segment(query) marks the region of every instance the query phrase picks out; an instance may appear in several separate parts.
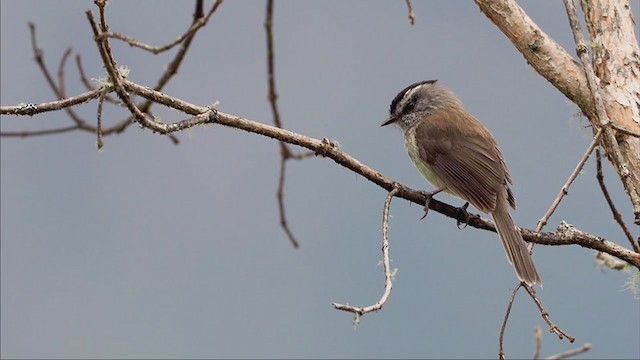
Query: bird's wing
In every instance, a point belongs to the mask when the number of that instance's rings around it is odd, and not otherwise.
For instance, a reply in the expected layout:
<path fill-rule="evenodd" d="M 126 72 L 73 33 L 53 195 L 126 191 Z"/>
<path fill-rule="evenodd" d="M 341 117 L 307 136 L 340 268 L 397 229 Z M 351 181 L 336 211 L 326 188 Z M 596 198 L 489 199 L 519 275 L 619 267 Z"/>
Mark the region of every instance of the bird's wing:
<path fill-rule="evenodd" d="M 423 122 L 416 128 L 415 137 L 421 139 L 416 143 L 421 160 L 429 164 L 431 170 L 443 183 L 447 184 L 447 191 L 469 202 L 481 211 L 490 212 L 495 209 L 497 192 L 506 189 L 509 202 L 515 205 L 512 195 L 506 184 L 510 177 L 502 156 L 492 135 L 479 121 L 462 109 L 454 107 L 432 113 L 429 120 Z"/>

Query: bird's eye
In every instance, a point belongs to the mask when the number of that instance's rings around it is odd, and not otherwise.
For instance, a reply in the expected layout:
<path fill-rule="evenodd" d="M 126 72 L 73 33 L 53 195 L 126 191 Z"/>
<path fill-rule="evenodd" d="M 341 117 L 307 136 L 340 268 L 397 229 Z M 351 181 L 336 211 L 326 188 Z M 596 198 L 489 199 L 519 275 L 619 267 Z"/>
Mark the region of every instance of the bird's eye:
<path fill-rule="evenodd" d="M 415 100 L 411 100 L 404 106 L 402 110 L 402 114 L 407 114 L 413 111 L 415 106 Z"/>

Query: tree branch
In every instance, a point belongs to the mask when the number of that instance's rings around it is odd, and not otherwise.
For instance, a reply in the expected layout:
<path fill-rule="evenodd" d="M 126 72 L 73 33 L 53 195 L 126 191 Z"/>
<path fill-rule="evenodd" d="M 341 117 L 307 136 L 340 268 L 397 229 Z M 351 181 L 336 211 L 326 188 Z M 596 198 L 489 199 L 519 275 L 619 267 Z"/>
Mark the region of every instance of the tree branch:
<path fill-rule="evenodd" d="M 317 155 L 328 157 L 338 164 L 364 177 L 387 191 L 391 191 L 396 186 L 400 187 L 396 196 L 423 206 L 425 205 L 425 198 L 422 192 L 397 183 L 365 165 L 355 158 L 344 152 L 334 143 L 325 138 L 320 140 L 279 128 L 229 114 L 223 113 L 209 107 L 203 107 L 194 105 L 185 101 L 137 84 L 125 79 L 121 79 L 123 89 L 145 98 L 194 116 L 188 119 L 170 123 L 165 123 L 158 121 L 149 121 L 153 126 L 151 130 L 163 134 L 171 133 L 212 122 L 257 134 L 309 149 Z M 567 245 L 574 244 L 595 250 L 604 252 L 627 262 L 640 269 L 640 254 L 634 252 L 603 238 L 579 230 L 563 222 L 555 233 L 541 232 L 520 228 L 523 237 L 526 241 L 546 245 Z M 458 221 L 463 222 L 468 221 L 469 226 L 496 232 L 494 223 L 477 215 L 472 215 L 468 220 L 460 209 L 432 198 L 428 208 Z M 15 114 L 15 107 L 0 107 L 0 114 Z M 99 96 L 98 90 L 94 96 Z M 39 109 L 39 104 L 33 106 Z"/>
<path fill-rule="evenodd" d="M 581 29 L 574 0 L 564 0 L 565 5 L 577 49 L 577 53 L 581 60 L 588 82 L 589 87 L 595 103 L 595 114 L 591 114 L 590 119 L 592 124 L 597 123 L 597 128 L 603 129 L 603 142 L 609 157 L 614 165 L 621 178 L 625 188 L 631 198 L 631 202 L 634 209 L 635 221 L 640 226 L 640 190 L 637 183 L 638 179 L 634 182 L 632 177 L 627 161 L 623 155 L 613 131 L 610 126 L 611 122 L 605 108 L 603 99 L 602 88 L 596 78 L 596 76 L 589 60 L 588 51 Z"/>
<path fill-rule="evenodd" d="M 400 187 L 394 184 L 394 188 L 390 191 L 385 200 L 383 208 L 382 239 L 383 267 L 385 278 L 385 285 L 383 294 L 379 300 L 375 304 L 364 307 L 356 307 L 346 304 L 332 303 L 332 305 L 335 309 L 355 313 L 354 324 L 357 325 L 362 315 L 380 310 L 387 301 L 392 289 L 392 279 L 395 273 L 391 269 L 390 265 L 389 248 L 388 234 L 389 212 L 392 199 L 397 193 Z"/>
<path fill-rule="evenodd" d="M 588 83 L 582 68 L 565 49 L 546 34 L 524 11 L 514 0 L 474 0 L 480 9 L 514 45 L 536 72 L 546 79 L 585 112 L 593 113 L 594 107 L 593 99 L 588 89 Z"/>
<path fill-rule="evenodd" d="M 633 132 L 640 128 L 640 92 L 632 90 L 640 88 L 640 52 L 633 31 L 634 21 L 627 1 L 598 0 L 589 2 L 588 19 L 587 24 L 592 23 L 594 28 L 591 41 L 599 46 L 595 60 L 595 64 L 608 63 L 611 57 L 613 63 L 602 65 L 598 73 L 605 82 L 604 100 L 606 111 L 615 125 Z M 505 34 L 533 68 L 572 101 L 577 104 L 590 121 L 595 131 L 602 126 L 597 114 L 595 99 L 590 91 L 589 82 L 582 68 L 563 48 L 540 29 L 513 0 L 475 0 L 481 11 Z M 636 223 L 640 225 L 640 143 L 640 139 L 619 131 L 613 139 L 605 133 L 604 145 L 610 160 L 618 172 L 633 207 Z M 610 37 L 624 37 L 624 47 L 619 40 L 615 41 Z M 616 155 L 615 146 L 621 147 L 620 156 Z M 602 29 L 602 22 L 608 25 L 608 29 Z M 603 40 L 603 36 L 609 37 Z"/>

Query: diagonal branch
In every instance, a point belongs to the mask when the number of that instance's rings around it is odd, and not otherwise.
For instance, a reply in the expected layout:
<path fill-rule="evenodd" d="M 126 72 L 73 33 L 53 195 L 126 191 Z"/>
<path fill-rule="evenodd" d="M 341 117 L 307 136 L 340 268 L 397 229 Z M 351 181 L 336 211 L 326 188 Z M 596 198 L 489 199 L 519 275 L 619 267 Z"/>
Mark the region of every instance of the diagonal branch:
<path fill-rule="evenodd" d="M 568 190 L 571 185 L 580 173 L 584 165 L 599 142 L 602 131 L 598 130 L 592 141 L 588 147 L 586 151 L 579 161 L 577 165 L 569 177 L 552 203 L 550 207 L 543 217 L 539 220 L 536 227 L 536 231 L 541 231 L 544 226 L 546 225 L 548 220 L 555 211 L 559 205 L 564 196 L 568 194 Z"/>
<path fill-rule="evenodd" d="M 590 90 L 595 82 L 587 79 L 585 72 L 588 62 L 583 59 L 584 69 L 556 42 L 540 29 L 514 0 L 475 0 L 481 11 L 505 34 L 533 68 L 573 102 L 577 104 L 590 121 L 595 131 L 602 126 L 603 117 L 598 116 L 595 95 Z M 606 101 L 607 111 L 615 115 L 612 119 L 620 128 L 629 129 L 635 133 L 640 121 L 640 93 L 628 89 L 638 89 L 640 69 L 636 66 L 639 53 L 632 28 L 634 20 L 628 5 L 625 10 L 620 2 L 610 0 L 590 1 L 590 8 L 598 7 L 605 9 L 589 21 L 599 23 L 602 18 L 612 25 L 605 30 L 598 25 L 601 33 L 609 32 L 613 37 L 623 33 L 626 41 L 631 42 L 629 46 L 606 48 L 600 43 L 603 62 L 607 62 L 611 53 L 622 52 L 614 56 L 616 68 L 607 70 L 609 75 Z M 640 156 L 637 150 L 640 146 L 640 139 L 628 136 L 625 132 L 619 132 L 620 141 L 604 132 L 603 142 L 610 160 L 616 169 L 633 206 L 636 224 L 640 224 L 640 177 L 634 174 L 640 174 Z M 617 148 L 625 149 L 622 154 Z M 628 86 L 626 90 L 617 87 Z"/>
<path fill-rule="evenodd" d="M 508 37 L 519 52 L 523 55 L 527 62 L 537 72 L 582 109 L 585 113 L 594 111 L 593 99 L 588 89 L 587 79 L 581 67 L 564 48 L 545 33 L 524 11 L 514 0 L 475 0 L 481 11 Z"/>
<path fill-rule="evenodd" d="M 311 150 L 314 154 L 330 158 L 338 164 L 362 176 L 373 183 L 388 191 L 399 185 L 397 196 L 423 206 L 425 205 L 425 198 L 422 192 L 402 185 L 384 176 L 379 172 L 365 165 L 355 158 L 342 150 L 334 143 L 326 139 L 317 139 L 233 115 L 223 113 L 209 107 L 197 106 L 185 101 L 137 84 L 122 78 L 122 85 L 124 89 L 137 95 L 193 116 L 188 119 L 172 123 L 152 122 L 152 130 L 162 134 L 170 133 L 209 123 L 216 123 L 274 139 Z M 521 233 L 526 241 L 545 245 L 568 245 L 573 244 L 607 253 L 640 269 L 640 254 L 600 237 L 576 229 L 563 222 L 555 233 L 541 232 L 520 228 Z M 474 214 L 467 219 L 460 209 L 432 198 L 428 208 L 458 221 L 468 221 L 469 226 L 496 232 L 493 222 Z M 0 105 L 0 114 L 16 114 L 16 106 L 5 107 Z M 96 91 L 93 96 L 98 97 L 100 92 Z M 23 111 L 22 114 L 29 115 L 29 111 Z"/>
<path fill-rule="evenodd" d="M 602 165 L 601 156 L 599 149 L 596 149 L 596 177 L 604 196 L 606 201 L 609 206 L 612 213 L 614 219 L 620 226 L 623 232 L 629 241 L 632 247 L 636 253 L 640 253 L 640 238 L 638 244 L 634 241 L 633 236 L 628 228 L 624 222 L 621 215 L 618 211 L 612 199 L 604 182 L 604 177 L 602 169 Z"/>
<path fill-rule="evenodd" d="M 606 146 L 608 155 L 614 159 L 613 163 L 617 166 L 617 170 L 628 193 L 631 198 L 634 209 L 635 219 L 636 224 L 640 225 L 640 189 L 636 189 L 631 174 L 614 133 L 610 126 L 611 122 L 605 109 L 602 89 L 596 80 L 596 76 L 588 56 L 588 49 L 583 36 L 574 0 L 564 0 L 567 13 L 574 37 L 577 49 L 577 53 L 582 63 L 587 80 L 588 86 L 595 103 L 595 117 L 598 121 L 598 126 L 603 130 L 604 134 L 603 140 Z"/>

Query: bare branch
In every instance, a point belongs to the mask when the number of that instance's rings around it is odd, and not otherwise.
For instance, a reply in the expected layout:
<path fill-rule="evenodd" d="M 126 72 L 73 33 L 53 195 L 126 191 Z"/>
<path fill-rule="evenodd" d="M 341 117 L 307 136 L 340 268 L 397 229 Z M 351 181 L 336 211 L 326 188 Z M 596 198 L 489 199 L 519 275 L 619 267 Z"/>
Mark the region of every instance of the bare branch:
<path fill-rule="evenodd" d="M 596 149 L 596 168 L 597 170 L 596 177 L 602 191 L 607 203 L 609 206 L 612 213 L 614 219 L 620 226 L 623 232 L 629 241 L 632 247 L 636 253 L 640 253 L 640 246 L 634 241 L 633 236 L 628 228 L 624 222 L 621 215 L 618 211 L 612 199 L 604 182 L 604 176 L 602 170 L 601 155 L 599 149 Z"/>
<path fill-rule="evenodd" d="M 124 78 L 117 68 L 117 64 L 111 53 L 111 48 L 108 39 L 100 39 L 101 32 L 108 32 L 108 27 L 105 16 L 104 9 L 106 5 L 106 1 L 102 0 L 96 0 L 96 5 L 98 6 L 101 20 L 99 29 L 95 21 L 91 10 L 87 10 L 86 14 L 94 34 L 94 38 L 103 62 L 106 68 L 114 88 L 119 98 L 127 107 L 133 116 L 134 121 L 138 122 L 140 125 L 162 133 L 166 133 L 163 127 L 158 126 L 146 117 L 134 103 L 127 92 L 123 87 L 122 82 Z"/>
<path fill-rule="evenodd" d="M 614 257 L 608 254 L 601 252 L 597 251 L 594 256 L 597 259 L 597 263 L 602 266 L 611 269 L 620 271 L 628 269 L 631 266 L 627 262 L 621 261 Z"/>
<path fill-rule="evenodd" d="M 408 15 L 409 23 L 412 25 L 414 25 L 415 21 L 415 14 L 412 7 L 411 0 L 405 0 L 407 7 L 408 11 Z"/>
<path fill-rule="evenodd" d="M 267 0 L 267 5 L 264 26 L 265 27 L 266 41 L 268 89 L 268 98 L 272 112 L 274 125 L 279 128 L 282 128 L 282 124 L 279 110 L 277 102 L 278 97 L 275 82 L 275 72 L 273 24 L 274 0 Z M 289 227 L 286 218 L 286 213 L 284 201 L 285 170 L 287 161 L 291 159 L 300 160 L 315 154 L 314 152 L 294 155 L 286 143 L 282 141 L 279 141 L 281 161 L 280 162 L 280 175 L 276 194 L 278 205 L 281 226 L 287 235 L 294 248 L 298 248 L 299 244 Z"/>
<path fill-rule="evenodd" d="M 504 343 L 504 336 L 506 328 L 515 297 L 520 287 L 525 286 L 526 283 L 520 282 L 517 286 L 513 291 L 509 300 L 505 315 L 502 323 L 499 335 L 499 351 L 498 355 L 500 360 L 505 360 Z"/>
<path fill-rule="evenodd" d="M 603 125 L 602 118 L 598 116 L 594 97 L 583 69 L 563 48 L 540 29 L 514 0 L 475 0 L 483 13 L 505 34 L 533 68 L 573 102 L 577 104 L 590 121 L 594 128 L 594 132 Z M 615 68 L 602 69 L 610 75 L 613 86 L 607 86 L 607 105 L 617 124 L 630 124 L 625 129 L 633 128 L 633 124 L 637 127 L 640 118 L 638 105 L 640 93 L 623 90 L 620 86 L 625 86 L 629 89 L 638 89 L 638 66 L 628 66 L 637 62 L 638 51 L 637 45 L 605 47 L 603 43 L 599 42 L 602 63 L 607 63 L 611 53 L 620 52 L 615 58 Z M 640 158 L 637 151 L 640 141 L 636 138 L 622 138 L 615 146 L 609 130 L 604 133 L 603 141 L 612 162 L 616 168 L 634 209 L 635 221 L 640 225 L 640 178 L 632 174 L 640 174 Z M 594 12 L 588 24 L 594 23 L 594 33 L 598 38 L 609 32 L 613 38 L 623 33 L 625 41 L 634 43 L 633 18 L 628 6 L 625 10 L 620 2 L 603 0 L 591 2 L 591 8 L 600 7 L 607 13 Z M 615 31 L 605 31 L 600 24 L 604 21 L 611 26 L 607 29 L 615 28 Z M 624 148 L 624 154 L 621 153 L 613 147 Z M 582 60 L 585 68 L 590 65 Z M 578 49 L 585 49 L 583 43 Z"/>
<path fill-rule="evenodd" d="M 206 25 L 209 19 L 224 0 L 217 0 L 209 11 L 205 17 L 197 17 L 197 15 L 202 12 L 197 10 L 194 16 L 194 21 L 187 31 L 173 41 L 161 46 L 153 46 L 139 41 L 132 37 L 119 33 L 107 32 L 100 35 L 101 38 L 113 38 L 127 42 L 130 46 L 139 48 L 154 54 L 158 54 L 168 50 L 181 43 L 189 37 L 194 35 L 198 30 Z M 202 3 L 200 0 L 198 7 L 197 8 L 201 7 Z"/>
<path fill-rule="evenodd" d="M 640 138 L 640 133 L 638 132 L 623 128 L 613 123 L 610 123 L 610 126 L 620 132 L 625 134 L 636 138 Z"/>
<path fill-rule="evenodd" d="M 284 189 L 287 159 L 283 156 L 281 156 L 280 167 L 280 171 L 278 184 L 278 188 L 276 194 L 278 202 L 278 206 L 280 217 L 280 222 L 281 226 L 285 232 L 288 237 L 294 248 L 298 248 L 299 244 L 289 227 L 287 221 L 286 217 L 286 213 L 284 203 Z"/>
<path fill-rule="evenodd" d="M 542 345 L 542 329 L 538 326 L 535 327 L 534 335 L 535 333 L 536 346 L 534 354 L 532 359 L 534 360 L 538 360 L 540 356 Z"/>
<path fill-rule="evenodd" d="M 186 129 L 198 125 L 214 122 L 271 138 L 309 149 L 315 154 L 328 157 L 340 165 L 362 176 L 388 191 L 393 190 L 395 182 L 363 164 L 359 160 L 340 150 L 338 146 L 326 139 L 315 139 L 283 129 L 217 111 L 211 108 L 197 106 L 182 100 L 123 79 L 122 82 L 125 89 L 150 100 L 195 116 L 189 119 L 169 124 L 155 121 L 152 130 L 165 134 Z M 525 241 L 546 245 L 568 245 L 573 244 L 607 253 L 640 268 L 640 254 L 634 252 L 601 237 L 592 235 L 574 228 L 562 223 L 555 233 L 539 232 L 521 228 L 521 232 Z M 457 207 L 432 199 L 429 203 L 429 208 L 453 219 L 460 221 L 468 221 L 469 226 L 496 232 L 493 222 L 474 214 L 467 220 Z M 401 185 L 396 196 L 423 206 L 426 201 L 423 193 Z M 15 107 L 2 107 L 0 113 L 15 113 Z M 22 114 L 29 114 L 26 110 Z M 98 91 L 94 96 L 99 96 Z"/>
<path fill-rule="evenodd" d="M 555 333 L 561 341 L 564 337 L 568 339 L 570 343 L 574 343 L 575 339 L 567 334 L 561 329 L 551 321 L 550 316 L 547 310 L 543 306 L 539 299 L 538 299 L 535 291 L 532 286 L 524 285 L 525 290 L 526 290 L 534 301 L 538 308 L 540 312 L 542 317 L 549 326 L 549 331 Z"/>
<path fill-rule="evenodd" d="M 319 140 L 231 115 L 220 113 L 213 108 L 197 106 L 121 78 L 119 72 L 116 78 L 120 83 L 118 89 L 132 92 L 143 97 L 152 103 L 156 102 L 192 115 L 192 118 L 172 123 L 165 123 L 144 119 L 144 114 L 138 113 L 145 121 L 142 126 L 163 134 L 167 134 L 210 122 L 215 122 L 265 136 L 309 149 L 310 153 L 302 154 L 300 158 L 309 156 L 311 153 L 329 157 L 339 164 L 361 175 L 390 192 L 394 186 L 394 182 L 362 164 L 358 160 L 343 152 L 333 143 L 325 139 Z M 524 239 L 530 242 L 548 245 L 562 245 L 575 244 L 607 253 L 640 268 L 640 255 L 602 238 L 572 228 L 570 232 L 564 229 L 555 233 L 544 233 L 521 229 Z M 112 89 L 102 88 L 75 97 L 48 104 L 0 107 L 0 114 L 30 115 L 83 102 L 98 97 L 103 93 Z M 467 220 L 457 208 L 433 199 L 429 204 L 429 208 L 459 221 L 467 221 L 473 227 L 495 231 L 494 223 L 475 215 Z M 397 196 L 424 206 L 425 199 L 421 192 L 402 186 Z M 123 131 L 129 123 L 124 122 L 108 129 L 103 129 L 103 135 Z M 115 74 L 116 70 L 108 65 L 110 61 L 102 46 L 98 46 L 101 55 L 106 57 L 105 63 L 110 72 Z M 45 133 L 71 131 L 72 127 L 40 132 Z M 95 127 L 83 124 L 81 128 L 96 131 Z M 9 136 L 25 136 L 25 133 L 10 133 Z M 93 21 L 92 28 L 98 33 L 97 25 Z M 87 16 L 92 20 L 90 11 Z"/>
<path fill-rule="evenodd" d="M 584 154 L 571 174 L 552 203 L 550 207 L 543 217 L 539 220 L 536 227 L 536 231 L 541 231 L 544 226 L 546 225 L 548 220 L 559 205 L 564 196 L 568 194 L 568 189 L 579 174 L 581 172 L 584 165 L 599 142 L 602 131 L 598 130 L 592 141 L 588 147 Z"/>
<path fill-rule="evenodd" d="M 354 324 L 358 323 L 362 315 L 372 312 L 380 310 L 387 301 L 392 289 L 392 279 L 395 273 L 391 271 L 390 264 L 389 250 L 388 233 L 389 211 L 392 199 L 399 191 L 400 187 L 396 184 L 386 197 L 383 209 L 383 220 L 382 229 L 383 239 L 382 243 L 383 263 L 385 278 L 385 288 L 382 296 L 375 304 L 364 307 L 356 307 L 346 304 L 332 303 L 332 305 L 335 309 L 355 313 Z"/>
<path fill-rule="evenodd" d="M 527 292 L 538 308 L 542 317 L 549 326 L 549 330 L 557 335 L 560 339 L 567 338 L 571 344 L 576 339 L 568 335 L 551 321 L 549 314 L 542 304 L 540 300 L 538 299 L 534 288 L 525 284 L 524 282 L 520 282 L 513 291 L 508 304 L 501 328 L 499 338 L 499 352 L 498 354 L 500 359 L 505 359 L 505 355 L 503 343 L 507 323 L 510 316 L 511 309 L 516 295 L 520 288 L 524 288 Z M 538 343 L 534 356 L 534 360 L 539 354 L 539 347 L 540 343 Z"/>
<path fill-rule="evenodd" d="M 31 116 L 45 112 L 61 110 L 65 109 L 65 110 L 77 105 L 90 101 L 99 97 L 104 93 L 108 92 L 108 89 L 104 88 L 100 88 L 95 90 L 89 91 L 73 97 L 63 99 L 56 101 L 37 104 L 21 104 L 13 106 L 0 106 L 0 114 L 5 115 L 27 115 Z"/>
<path fill-rule="evenodd" d="M 587 90 L 588 86 L 586 77 L 582 69 L 569 53 L 543 31 L 524 11 L 514 0 L 475 0 L 481 11 L 508 37 L 530 65 L 540 74 L 585 112 L 593 108 L 593 98 Z"/>
<path fill-rule="evenodd" d="M 87 76 L 83 66 L 80 54 L 76 54 L 76 66 L 82 83 L 87 90 L 95 90 L 95 86 L 92 85 L 90 81 L 88 76 Z M 108 94 L 104 94 L 104 101 L 108 102 L 112 104 L 116 104 L 118 106 L 123 106 L 115 100 Z"/>
<path fill-rule="evenodd" d="M 636 224 L 640 225 L 640 198 L 631 177 L 631 173 L 627 166 L 627 162 L 622 154 L 614 133 L 610 127 L 611 122 L 605 108 L 603 100 L 602 91 L 598 83 L 592 66 L 588 56 L 588 48 L 584 40 L 575 5 L 574 0 L 564 0 L 565 5 L 573 33 L 577 49 L 577 53 L 581 60 L 587 79 L 588 85 L 595 103 L 596 114 L 598 119 L 600 128 L 604 130 L 604 137 L 603 139 L 607 146 L 607 150 L 610 156 L 614 157 L 614 164 L 618 164 L 619 168 L 617 169 L 631 199 L 634 210 Z"/>
<path fill-rule="evenodd" d="M 546 359 L 551 360 L 565 359 L 582 353 L 586 352 L 590 350 L 592 346 L 590 343 L 586 343 L 584 344 L 578 348 L 571 350 L 558 354 L 547 357 Z"/>
<path fill-rule="evenodd" d="M 96 134 L 97 138 L 96 145 L 98 150 L 102 150 L 104 143 L 103 139 L 102 126 L 102 122 L 103 106 L 105 97 L 101 96 L 99 99 L 97 113 L 97 125 Z"/>
<path fill-rule="evenodd" d="M 21 138 L 36 136 L 41 136 L 57 134 L 69 132 L 74 131 L 80 129 L 76 125 L 66 127 L 34 131 L 29 131 L 7 132 L 0 132 L 0 136 L 5 137 L 23 137 Z"/>

